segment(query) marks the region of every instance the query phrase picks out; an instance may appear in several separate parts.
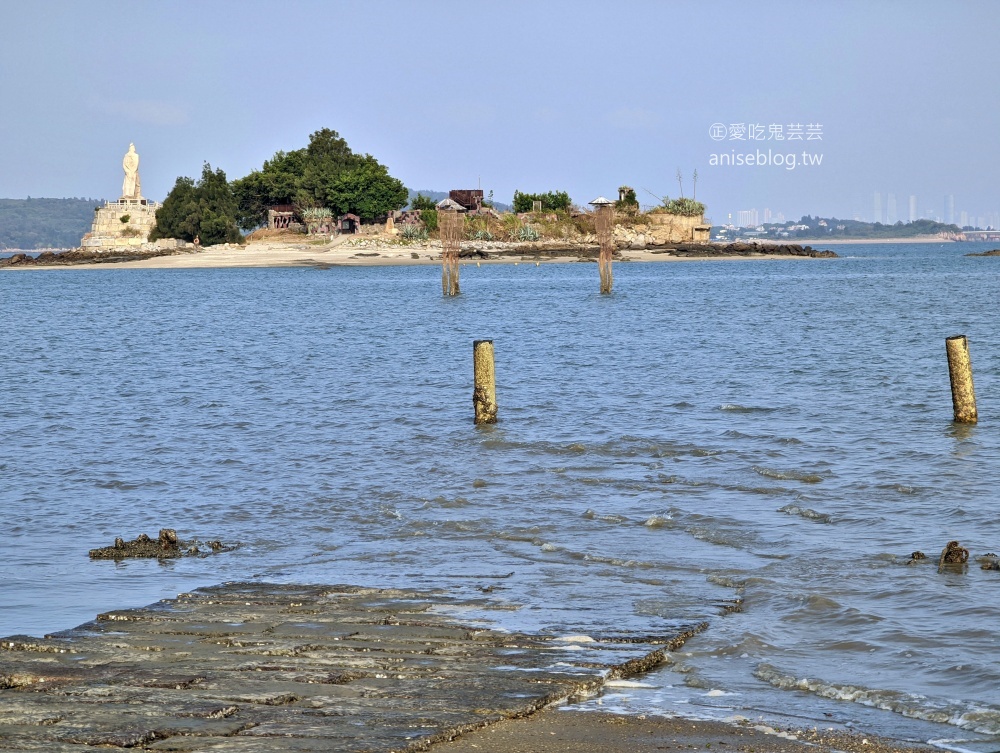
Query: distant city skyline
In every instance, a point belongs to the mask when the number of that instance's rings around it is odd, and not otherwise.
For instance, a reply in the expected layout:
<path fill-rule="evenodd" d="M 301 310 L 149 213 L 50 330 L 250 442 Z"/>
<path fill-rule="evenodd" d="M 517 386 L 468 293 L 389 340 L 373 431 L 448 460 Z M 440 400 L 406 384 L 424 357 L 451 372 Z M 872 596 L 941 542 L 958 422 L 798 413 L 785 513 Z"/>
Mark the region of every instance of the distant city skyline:
<path fill-rule="evenodd" d="M 896 193 L 876 191 L 871 194 L 871 210 L 867 212 L 854 212 L 849 218 L 819 211 L 804 213 L 813 216 L 852 220 L 893 225 L 897 222 L 911 222 L 922 219 L 928 219 L 946 224 L 983 229 L 989 228 L 993 229 L 1000 228 L 1000 210 L 982 213 L 976 213 L 960 207 L 954 194 L 944 195 L 940 201 L 940 208 L 933 206 L 931 199 L 924 200 L 915 194 L 907 195 L 907 217 L 898 217 Z M 792 216 L 791 220 L 785 220 L 785 214 L 765 207 L 762 214 L 756 207 L 728 212 L 729 222 L 716 222 L 715 225 L 732 224 L 738 227 L 756 227 L 762 224 L 781 223 L 796 220 L 803 215 Z"/>
<path fill-rule="evenodd" d="M 0 197 L 116 197 L 121 184 L 120 157 L 131 141 L 142 156 L 143 195 L 162 201 L 179 176 L 199 177 L 205 161 L 234 179 L 247 174 L 278 152 L 303 148 L 314 130 L 334 128 L 356 152 L 372 154 L 411 189 L 481 188 L 507 203 L 515 192 L 567 191 L 578 206 L 630 184 L 646 202 L 695 193 L 717 224 L 741 210 L 767 207 L 792 219 L 806 214 L 850 218 L 873 214 L 873 191 L 883 194 L 879 212 L 889 218 L 889 192 L 895 196 L 899 220 L 910 216 L 909 196 L 920 197 L 915 214 L 949 215 L 942 197 L 955 196 L 954 217 L 989 218 L 1000 209 L 1000 153 L 991 143 L 1000 122 L 1000 103 L 990 96 L 1000 64 L 1000 16 L 991 0 L 803 3 L 787 0 L 664 3 L 658 0 L 509 2 L 497 5 L 289 0 L 279 14 L 296 23 L 261 27 L 275 7 L 260 0 L 132 4 L 123 12 L 106 13 L 74 0 L 6 4 L 0 34 L 0 100 L 5 104 L 0 129 Z"/>

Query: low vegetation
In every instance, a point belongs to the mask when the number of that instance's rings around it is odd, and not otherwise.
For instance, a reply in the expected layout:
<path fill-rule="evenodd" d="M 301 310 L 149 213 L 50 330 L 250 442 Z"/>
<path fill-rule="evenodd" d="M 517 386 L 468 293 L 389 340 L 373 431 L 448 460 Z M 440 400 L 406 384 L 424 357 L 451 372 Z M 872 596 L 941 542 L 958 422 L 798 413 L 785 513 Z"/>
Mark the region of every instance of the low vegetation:
<path fill-rule="evenodd" d="M 513 213 L 524 213 L 533 211 L 536 202 L 539 203 L 541 211 L 568 211 L 572 203 L 567 192 L 555 192 L 551 191 L 546 193 L 528 194 L 515 190 L 513 198 Z"/>

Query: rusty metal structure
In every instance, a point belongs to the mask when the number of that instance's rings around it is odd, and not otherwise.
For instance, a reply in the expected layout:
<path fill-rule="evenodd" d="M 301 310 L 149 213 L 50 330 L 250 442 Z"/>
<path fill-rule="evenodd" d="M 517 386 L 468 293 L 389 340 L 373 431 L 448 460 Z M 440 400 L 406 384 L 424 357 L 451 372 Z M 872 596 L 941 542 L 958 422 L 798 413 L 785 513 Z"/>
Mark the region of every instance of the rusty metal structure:
<path fill-rule="evenodd" d="M 449 198 L 462 206 L 468 211 L 479 211 L 482 207 L 484 195 L 482 189 L 459 189 L 449 191 Z"/>
<path fill-rule="evenodd" d="M 445 296 L 459 295 L 459 259 L 461 242 L 464 232 L 464 214 L 454 210 L 438 210 L 440 235 L 442 243 L 442 289 Z"/>

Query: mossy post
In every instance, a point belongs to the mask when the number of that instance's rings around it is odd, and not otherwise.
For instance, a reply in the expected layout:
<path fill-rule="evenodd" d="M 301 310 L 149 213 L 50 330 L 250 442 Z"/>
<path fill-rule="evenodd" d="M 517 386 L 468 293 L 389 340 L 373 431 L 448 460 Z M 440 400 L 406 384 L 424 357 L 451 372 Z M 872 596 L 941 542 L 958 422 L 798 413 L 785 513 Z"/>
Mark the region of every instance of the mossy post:
<path fill-rule="evenodd" d="M 978 419 L 970 357 L 967 338 L 964 334 L 946 338 L 946 349 L 948 361 L 954 412 L 954 421 L 958 423 L 977 423 Z"/>
<path fill-rule="evenodd" d="M 492 340 L 476 340 L 473 344 L 474 388 L 473 399 L 475 424 L 496 423 L 498 411 L 496 396 L 494 350 Z"/>
<path fill-rule="evenodd" d="M 602 196 L 589 203 L 595 207 L 595 223 L 597 236 L 600 248 L 599 253 L 600 294 L 611 294 L 613 285 L 612 258 L 614 245 L 612 236 L 614 221 L 614 211 L 611 202 Z"/>
<path fill-rule="evenodd" d="M 459 295 L 459 267 L 460 245 L 464 229 L 464 216 L 459 212 L 452 210 L 439 210 L 438 215 L 439 227 L 442 244 L 442 288 L 444 296 L 454 296 Z"/>

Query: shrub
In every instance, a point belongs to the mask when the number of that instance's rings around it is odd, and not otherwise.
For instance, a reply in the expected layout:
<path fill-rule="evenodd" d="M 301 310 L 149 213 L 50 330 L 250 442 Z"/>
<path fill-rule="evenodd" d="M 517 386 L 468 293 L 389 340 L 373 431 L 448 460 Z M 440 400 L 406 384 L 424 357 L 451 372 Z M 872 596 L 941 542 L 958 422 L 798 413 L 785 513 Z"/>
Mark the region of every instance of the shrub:
<path fill-rule="evenodd" d="M 619 193 L 624 196 L 615 202 L 615 208 L 620 211 L 638 211 L 639 205 L 635 190 L 628 186 L 620 186 Z"/>
<path fill-rule="evenodd" d="M 533 205 L 536 201 L 541 202 L 541 207 L 543 211 L 569 210 L 571 202 L 568 192 L 551 192 L 535 194 L 526 194 L 515 190 L 513 201 L 513 212 L 522 213 L 533 211 Z"/>
<path fill-rule="evenodd" d="M 411 241 L 424 240 L 428 238 L 428 230 L 416 224 L 407 224 L 402 227 L 401 233 L 401 237 L 405 240 Z"/>
<path fill-rule="evenodd" d="M 123 214 L 119 219 L 119 220 L 122 224 L 126 224 L 130 222 L 131 216 L 130 218 L 130 214 Z"/>
<path fill-rule="evenodd" d="M 438 212 L 435 208 L 421 210 L 421 219 L 428 233 L 436 231 L 439 226 Z"/>
<path fill-rule="evenodd" d="M 535 228 L 529 225 L 526 225 L 519 228 L 517 235 L 518 240 L 523 241 L 535 241 L 539 240 L 540 234 Z"/>
<path fill-rule="evenodd" d="M 704 214 L 705 209 L 705 205 L 702 203 L 690 198 L 680 198 L 671 200 L 665 197 L 663 207 L 659 210 L 671 214 L 685 216 L 698 216 Z"/>

